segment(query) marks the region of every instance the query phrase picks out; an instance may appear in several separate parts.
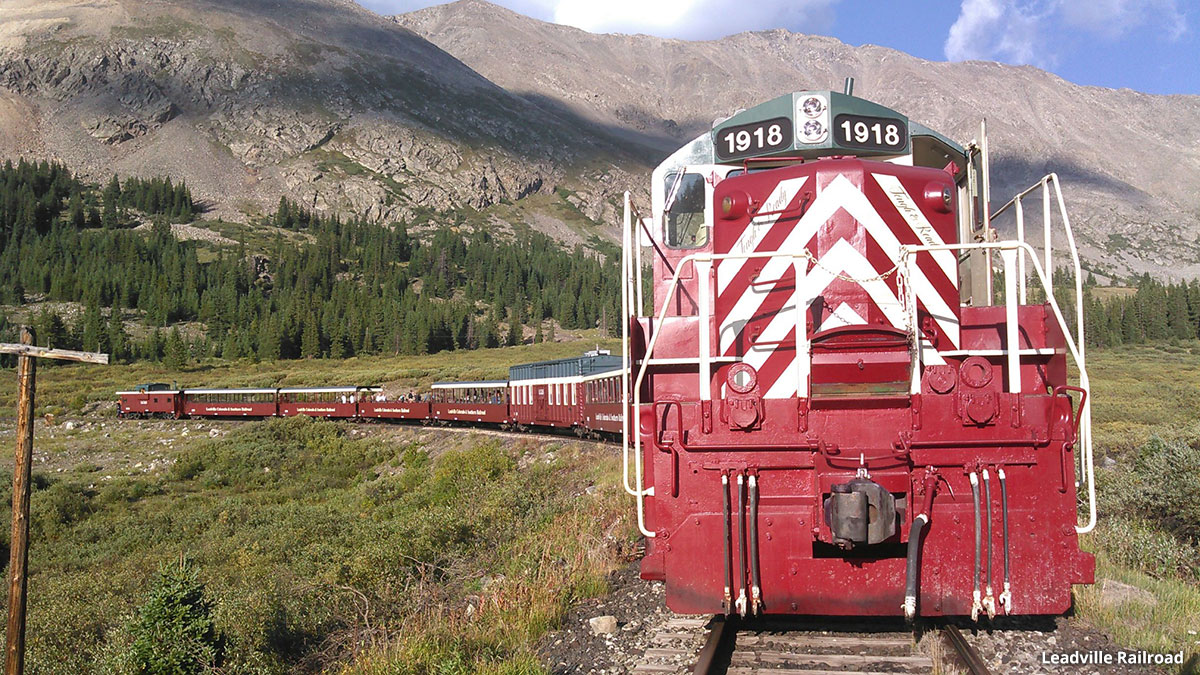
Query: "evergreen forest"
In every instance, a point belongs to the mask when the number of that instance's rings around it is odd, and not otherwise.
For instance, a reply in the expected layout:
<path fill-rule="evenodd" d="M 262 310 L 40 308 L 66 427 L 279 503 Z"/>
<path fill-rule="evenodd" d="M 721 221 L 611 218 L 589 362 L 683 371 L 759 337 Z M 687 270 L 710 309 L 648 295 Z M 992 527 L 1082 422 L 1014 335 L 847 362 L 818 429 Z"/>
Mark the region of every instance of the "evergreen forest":
<path fill-rule="evenodd" d="M 554 327 L 617 330 L 619 310 L 618 250 L 610 245 L 600 254 L 579 247 L 567 251 L 549 237 L 535 232 L 503 235 L 465 227 L 451 214 L 423 240 L 408 235 L 410 223 L 378 223 L 314 214 L 283 198 L 266 223 L 302 235 L 301 243 L 278 235 L 266 256 L 250 252 L 245 245 L 221 246 L 175 238 L 169 224 L 191 220 L 197 210 L 186 185 L 166 178 L 111 180 L 103 189 L 83 183 L 61 164 L 9 161 L 0 174 L 0 302 L 13 306 L 36 300 L 83 303 L 84 311 L 72 321 L 47 310 L 36 313 L 33 320 L 40 345 L 106 351 L 121 359 L 165 359 L 173 366 L 201 356 L 262 359 L 341 358 L 356 354 L 415 354 L 522 343 L 525 325 L 536 329 L 535 339 L 552 337 Z M 0 318 L 7 340 L 14 329 Z"/>
<path fill-rule="evenodd" d="M 284 198 L 259 225 L 274 226 L 276 235 L 267 254 L 249 251 L 244 244 L 222 246 L 176 238 L 170 224 L 191 222 L 199 210 L 186 184 L 165 178 L 112 177 L 104 186 L 86 184 L 59 163 L 19 161 L 0 168 L 0 303 L 16 307 L 32 301 L 81 302 L 84 311 L 71 318 L 43 309 L 32 316 L 40 345 L 110 352 L 117 359 L 164 360 L 172 366 L 208 356 L 251 359 L 342 358 L 357 354 L 418 354 L 514 344 L 524 341 L 524 326 L 534 329 L 535 341 L 553 337 L 554 325 L 570 329 L 600 327 L 614 334 L 619 330 L 619 251 L 609 244 L 596 253 L 577 247 L 570 251 L 541 233 L 500 234 L 465 226 L 462 214 L 422 213 L 420 223 L 385 223 L 315 214 Z M 1085 325 L 1088 346 L 1098 347 L 1200 337 L 1200 280 L 1166 284 L 1145 275 L 1128 281 L 1133 289 L 1109 294 L 1085 282 Z M 1059 273 L 1055 292 L 1070 323 L 1074 324 L 1073 277 Z M 15 340 L 15 327 L 0 314 L 0 339 Z M 423 237 L 408 235 L 419 224 Z"/>

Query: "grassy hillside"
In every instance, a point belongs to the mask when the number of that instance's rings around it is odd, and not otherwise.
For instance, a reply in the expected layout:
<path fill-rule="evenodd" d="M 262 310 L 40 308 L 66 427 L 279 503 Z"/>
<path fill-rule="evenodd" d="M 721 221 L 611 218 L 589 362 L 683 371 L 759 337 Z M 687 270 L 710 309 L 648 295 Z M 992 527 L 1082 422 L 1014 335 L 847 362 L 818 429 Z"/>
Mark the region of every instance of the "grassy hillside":
<path fill-rule="evenodd" d="M 577 599 L 603 592 L 605 575 L 628 555 L 634 540 L 618 478 L 620 458 L 612 446 L 569 440 L 509 439 L 464 432 L 290 419 L 245 423 L 118 421 L 105 409 L 78 419 L 76 407 L 112 399 L 112 390 L 138 382 L 177 379 L 192 385 L 236 386 L 278 383 L 399 382 L 414 386 L 438 379 L 504 376 L 511 363 L 573 355 L 595 344 L 574 342 L 431 356 L 258 364 L 206 364 L 179 374 L 144 365 L 41 368 L 39 408 L 68 413 L 51 426 L 38 420 L 33 504 L 28 663 L 30 673 L 137 672 L 142 619 L 165 586 L 177 584 L 181 561 L 199 576 L 226 672 L 434 672 L 537 672 L 531 644 Z M 12 410 L 15 378 L 0 375 L 4 408 Z M 0 437 L 12 438 L 12 419 L 0 423 Z M 7 549 L 7 514 L 0 518 L 1 541 Z M 5 468 L 0 485 L 12 482 Z"/>
<path fill-rule="evenodd" d="M 38 425 L 31 566 L 30 673 L 121 672 L 138 652 L 140 619 L 183 562 L 202 581 L 227 672 L 313 672 L 334 667 L 348 673 L 465 672 L 541 672 L 529 645 L 576 599 L 604 591 L 603 577 L 633 549 L 634 533 L 618 483 L 620 457 L 612 447 L 572 441 L 503 440 L 483 434 L 391 426 L 286 420 L 262 422 L 117 421 L 106 406 L 115 390 L 139 382 L 176 380 L 187 386 L 247 386 L 378 382 L 400 391 L 442 379 L 502 378 L 511 364 L 574 355 L 598 343 L 592 340 L 431 355 L 253 363 L 210 361 L 177 373 L 149 364 L 47 367 L 39 370 L 39 412 L 56 412 L 56 423 Z M 1077 613 L 1129 647 L 1197 651 L 1191 631 L 1200 625 L 1200 579 L 1193 509 L 1200 475 L 1200 342 L 1095 351 L 1091 356 L 1102 507 L 1101 526 L 1082 543 L 1098 557 L 1098 580 L 1116 580 L 1146 591 L 1116 603 L 1098 586 L 1077 590 Z M 0 371 L 0 407 L 13 410 L 15 375 Z M 12 419 L 0 420 L 0 438 L 12 438 Z M 9 531 L 2 515 L 0 537 Z"/>

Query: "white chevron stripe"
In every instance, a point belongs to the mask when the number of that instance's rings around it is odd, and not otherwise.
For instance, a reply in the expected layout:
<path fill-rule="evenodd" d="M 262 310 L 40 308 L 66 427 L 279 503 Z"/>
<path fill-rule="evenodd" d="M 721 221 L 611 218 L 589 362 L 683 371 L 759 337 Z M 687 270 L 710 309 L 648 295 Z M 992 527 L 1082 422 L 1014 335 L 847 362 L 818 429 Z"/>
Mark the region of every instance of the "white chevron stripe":
<path fill-rule="evenodd" d="M 835 309 L 830 314 L 821 324 L 816 330 L 824 330 L 837 327 L 855 325 L 864 325 L 868 322 L 852 308 L 847 303 L 843 302 Z"/>
<path fill-rule="evenodd" d="M 912 229 L 922 243 L 926 245 L 944 245 L 944 241 L 896 176 L 887 174 L 872 174 L 877 183 Z M 929 253 L 948 278 L 957 285 L 957 262 L 954 252 L 947 250 L 940 250 Z"/>
<path fill-rule="evenodd" d="M 864 227 L 892 260 L 898 259 L 900 244 L 895 235 L 875 210 L 862 192 L 843 176 L 838 176 L 822 191 L 779 248 L 780 256 L 768 259 L 760 275 L 763 280 L 777 279 L 793 264 L 792 255 L 802 250 L 817 232 L 839 209 L 843 208 Z M 959 326 L 957 317 L 917 265 L 913 265 L 908 283 L 912 284 L 916 295 L 940 326 L 956 349 L 959 343 Z M 720 351 L 726 354 L 745 323 L 761 305 L 770 288 L 765 285 L 757 287 L 751 286 L 739 297 L 720 327 Z M 853 275 L 857 278 L 875 277 L 879 273 L 867 262 L 867 271 Z M 772 321 L 784 320 L 787 314 L 781 311 Z M 897 327 L 908 325 L 906 320 L 898 323 L 888 318 Z"/>
<path fill-rule="evenodd" d="M 772 330 L 775 323 L 785 323 L 791 328 L 794 315 L 793 311 L 798 294 L 803 293 L 804 307 L 808 307 L 832 282 L 840 274 L 860 279 L 866 279 L 877 274 L 869 261 L 848 242 L 843 239 L 837 242 L 808 274 L 803 288 L 793 294 L 787 306 L 779 312 L 763 334 Z M 895 295 L 883 280 L 875 279 L 860 284 L 892 325 L 905 330 L 908 324 L 907 315 Z M 794 359 L 767 392 L 764 398 L 790 398 L 797 393 L 796 382 L 785 374 L 794 372 L 795 364 Z M 808 354 L 794 356 L 794 358 L 809 358 Z M 787 322 L 779 321 L 780 317 L 788 317 Z"/>
<path fill-rule="evenodd" d="M 783 210 L 791 203 L 807 180 L 808 175 L 781 181 L 777 184 L 760 209 L 766 212 L 776 211 L 768 215 L 753 218 L 727 253 L 744 254 L 756 251 L 763 238 L 769 233 L 781 215 Z M 736 276 L 747 261 L 746 259 L 726 259 L 717 266 L 717 282 L 718 294 L 724 291 L 728 285 Z"/>

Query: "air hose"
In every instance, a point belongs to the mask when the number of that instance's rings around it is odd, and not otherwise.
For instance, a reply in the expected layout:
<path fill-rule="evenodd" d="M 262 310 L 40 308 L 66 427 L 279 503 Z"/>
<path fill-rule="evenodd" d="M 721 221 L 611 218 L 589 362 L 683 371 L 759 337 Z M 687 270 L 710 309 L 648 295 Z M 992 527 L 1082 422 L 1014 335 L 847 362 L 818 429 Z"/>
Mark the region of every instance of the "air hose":
<path fill-rule="evenodd" d="M 974 513 L 974 539 L 975 543 L 974 564 L 974 579 L 971 614 L 973 621 L 977 621 L 982 608 L 981 600 L 980 579 L 981 537 L 980 506 L 979 481 L 977 472 L 971 472 L 969 477 L 972 490 Z"/>
<path fill-rule="evenodd" d="M 1008 537 L 1008 512 L 1006 482 L 1006 476 L 1002 467 L 997 471 L 1000 485 L 1002 502 L 1002 535 L 1004 575 L 1003 590 L 999 598 L 999 603 L 1004 608 L 1006 613 L 1011 614 L 1012 610 Z"/>
<path fill-rule="evenodd" d="M 906 573 L 906 586 L 905 601 L 903 607 L 906 620 L 911 622 L 916 616 L 919 579 L 919 558 L 921 542 L 925 529 L 931 518 L 933 497 L 937 486 L 937 475 L 932 468 L 927 471 L 924 483 L 925 500 L 921 512 L 915 517 L 910 528 L 907 550 Z"/>

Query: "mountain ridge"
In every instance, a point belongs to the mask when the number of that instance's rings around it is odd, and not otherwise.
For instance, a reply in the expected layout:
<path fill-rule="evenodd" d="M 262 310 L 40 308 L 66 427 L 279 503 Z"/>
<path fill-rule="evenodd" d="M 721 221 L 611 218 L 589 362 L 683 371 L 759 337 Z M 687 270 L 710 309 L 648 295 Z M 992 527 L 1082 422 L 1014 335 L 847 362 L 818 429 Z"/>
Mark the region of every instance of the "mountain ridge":
<path fill-rule="evenodd" d="M 270 211 L 282 196 L 321 212 L 342 211 L 384 221 L 467 208 L 486 211 L 485 220 L 500 228 L 535 227 L 571 244 L 616 237 L 621 192 L 628 189 L 644 202 L 650 166 L 724 116 L 791 90 L 839 88 L 846 74 L 857 78 L 857 94 L 893 108 L 961 142 L 976 137 L 980 118 L 988 118 L 997 201 L 1053 170 L 1061 174 L 1084 254 L 1096 273 L 1124 275 L 1145 272 L 1174 278 L 1200 276 L 1200 96 L 1159 95 L 1076 85 L 1037 68 L 985 62 L 929 62 L 890 48 L 772 29 L 698 42 L 639 35 L 597 34 L 535 20 L 480 0 L 466 0 L 387 18 L 347 0 L 190 0 L 168 3 L 145 0 L 11 0 L 0 7 L 0 154 L 61 160 L 95 181 L 113 174 L 182 177 L 213 217 L 248 222 Z M 590 221 L 568 226 L 562 212 L 577 212 Z"/>
<path fill-rule="evenodd" d="M 978 122 L 986 116 L 995 167 L 993 197 L 1004 199 L 1053 170 L 1061 174 L 1085 255 L 1099 268 L 1126 274 L 1147 271 L 1192 277 L 1200 273 L 1200 96 L 1164 96 L 1075 84 L 1033 66 L 1011 66 L 988 61 L 932 62 L 877 44 L 854 47 L 832 37 L 803 35 L 782 29 L 738 33 L 715 40 L 693 42 L 642 35 L 596 34 L 533 19 L 481 0 L 460 0 L 391 18 L 429 39 L 493 82 L 519 95 L 561 100 L 593 120 L 623 124 L 677 146 L 708 129 L 714 120 L 791 90 L 839 88 L 845 75 L 856 77 L 856 94 L 906 113 L 909 117 L 962 142 L 978 137 Z M 528 59 L 518 55 L 556 54 L 556 59 Z"/>

